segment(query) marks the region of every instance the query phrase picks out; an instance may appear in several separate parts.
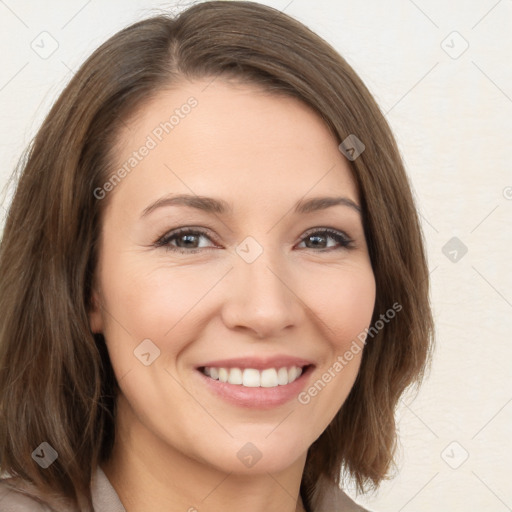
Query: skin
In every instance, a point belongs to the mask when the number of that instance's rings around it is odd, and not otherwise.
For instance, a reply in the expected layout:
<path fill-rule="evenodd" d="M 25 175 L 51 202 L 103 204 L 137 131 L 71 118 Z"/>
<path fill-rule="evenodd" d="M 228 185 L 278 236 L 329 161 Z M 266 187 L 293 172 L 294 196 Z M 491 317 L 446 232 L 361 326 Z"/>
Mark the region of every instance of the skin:
<path fill-rule="evenodd" d="M 290 512 L 304 510 L 298 493 L 308 448 L 327 427 L 347 397 L 360 367 L 361 351 L 306 406 L 293 399 L 283 405 L 264 410 L 232 405 L 208 390 L 194 366 L 204 361 L 234 357 L 284 354 L 309 359 L 316 365 L 304 386 L 305 390 L 328 370 L 370 322 L 375 300 L 375 282 L 359 212 L 343 204 L 307 214 L 295 214 L 292 209 L 298 200 L 319 196 L 345 196 L 360 205 L 357 188 L 347 161 L 319 115 L 296 99 L 269 94 L 256 87 L 217 79 L 183 83 L 156 96 L 128 120 L 116 147 L 116 162 L 120 167 L 147 139 L 149 134 L 192 95 L 199 103 L 110 193 L 103 222 L 90 319 L 92 332 L 103 332 L 120 389 L 114 452 L 103 468 L 128 512 L 152 510 L 194 511 Z M 185 206 L 162 206 L 141 219 L 142 210 L 164 195 L 183 193 L 222 198 L 233 206 L 232 216 L 209 213 Z M 154 245 L 164 234 L 181 227 L 203 228 L 208 233 L 184 244 L 179 235 L 169 245 L 189 252 L 179 253 Z M 250 265 L 234 249 L 248 236 L 252 236 L 264 251 Z M 143 339 L 150 339 L 161 353 L 148 367 L 133 355 Z M 255 445 L 263 457 L 251 467 L 244 466 L 236 454 L 248 441 Z M 326 227 L 343 232 L 353 241 L 348 249 L 327 234 L 317 233 Z"/>

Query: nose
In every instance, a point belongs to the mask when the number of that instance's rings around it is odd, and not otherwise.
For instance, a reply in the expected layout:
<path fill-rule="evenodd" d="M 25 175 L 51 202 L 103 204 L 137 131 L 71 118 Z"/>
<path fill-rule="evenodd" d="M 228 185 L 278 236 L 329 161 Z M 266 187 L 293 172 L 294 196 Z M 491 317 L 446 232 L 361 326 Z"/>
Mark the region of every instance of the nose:
<path fill-rule="evenodd" d="M 233 269 L 229 274 L 225 286 L 226 293 L 222 311 L 223 322 L 228 328 L 241 331 L 247 331 L 261 339 L 266 338 L 278 337 L 282 331 L 298 326 L 304 317 L 304 304 L 302 299 L 295 293 L 293 280 L 290 270 L 282 260 L 279 263 L 267 256 L 270 251 L 264 251 L 254 262 L 248 263 L 237 256 Z"/>

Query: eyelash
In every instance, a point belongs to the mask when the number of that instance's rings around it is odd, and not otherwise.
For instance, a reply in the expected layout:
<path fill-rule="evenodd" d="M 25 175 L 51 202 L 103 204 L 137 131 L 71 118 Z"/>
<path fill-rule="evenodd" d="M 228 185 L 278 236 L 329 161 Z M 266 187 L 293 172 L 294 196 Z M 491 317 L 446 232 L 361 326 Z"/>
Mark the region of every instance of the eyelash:
<path fill-rule="evenodd" d="M 176 247 L 169 245 L 171 241 L 182 235 L 204 236 L 212 241 L 208 233 L 200 229 L 184 228 L 180 228 L 166 234 L 157 240 L 154 245 L 157 248 L 162 247 L 169 251 L 185 254 L 185 253 L 192 254 L 199 252 L 203 250 L 213 249 L 212 247 L 187 249 Z M 308 232 L 301 241 L 302 242 L 309 237 L 320 234 L 325 235 L 335 240 L 340 246 L 338 247 L 322 248 L 315 252 L 331 252 L 332 250 L 351 249 L 353 246 L 353 241 L 346 235 L 342 232 L 328 228 Z M 315 249 L 313 248 L 305 248 L 308 249 Z"/>

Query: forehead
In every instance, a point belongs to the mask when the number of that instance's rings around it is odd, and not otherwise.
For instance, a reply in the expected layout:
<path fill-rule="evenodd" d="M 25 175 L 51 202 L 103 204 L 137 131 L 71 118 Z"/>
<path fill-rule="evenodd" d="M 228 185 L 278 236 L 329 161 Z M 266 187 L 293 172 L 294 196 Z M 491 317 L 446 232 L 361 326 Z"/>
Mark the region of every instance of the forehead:
<path fill-rule="evenodd" d="M 302 102 L 292 97 L 270 93 L 257 86 L 230 82 L 218 79 L 183 83 L 173 89 L 162 91 L 141 107 L 126 123 L 120 134 L 114 153 L 114 170 L 124 166 L 128 171 L 113 193 L 113 202 L 125 201 L 133 205 L 150 201 L 167 192 L 182 192 L 225 197 L 230 203 L 248 206 L 256 202 L 261 207 L 279 201 L 283 204 L 310 194 L 338 192 L 358 201 L 357 189 L 348 163 L 338 149 L 337 142 L 318 113 Z"/>

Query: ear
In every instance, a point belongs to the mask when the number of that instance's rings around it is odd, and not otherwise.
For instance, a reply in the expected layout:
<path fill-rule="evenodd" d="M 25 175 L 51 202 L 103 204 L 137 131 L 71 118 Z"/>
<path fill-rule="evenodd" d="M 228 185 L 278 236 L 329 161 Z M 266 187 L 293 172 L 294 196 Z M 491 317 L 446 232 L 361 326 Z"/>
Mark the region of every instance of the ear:
<path fill-rule="evenodd" d="M 98 291 L 94 289 L 91 296 L 91 303 L 90 308 L 88 313 L 89 319 L 90 328 L 93 333 L 103 333 L 103 318 L 101 304 Z"/>

